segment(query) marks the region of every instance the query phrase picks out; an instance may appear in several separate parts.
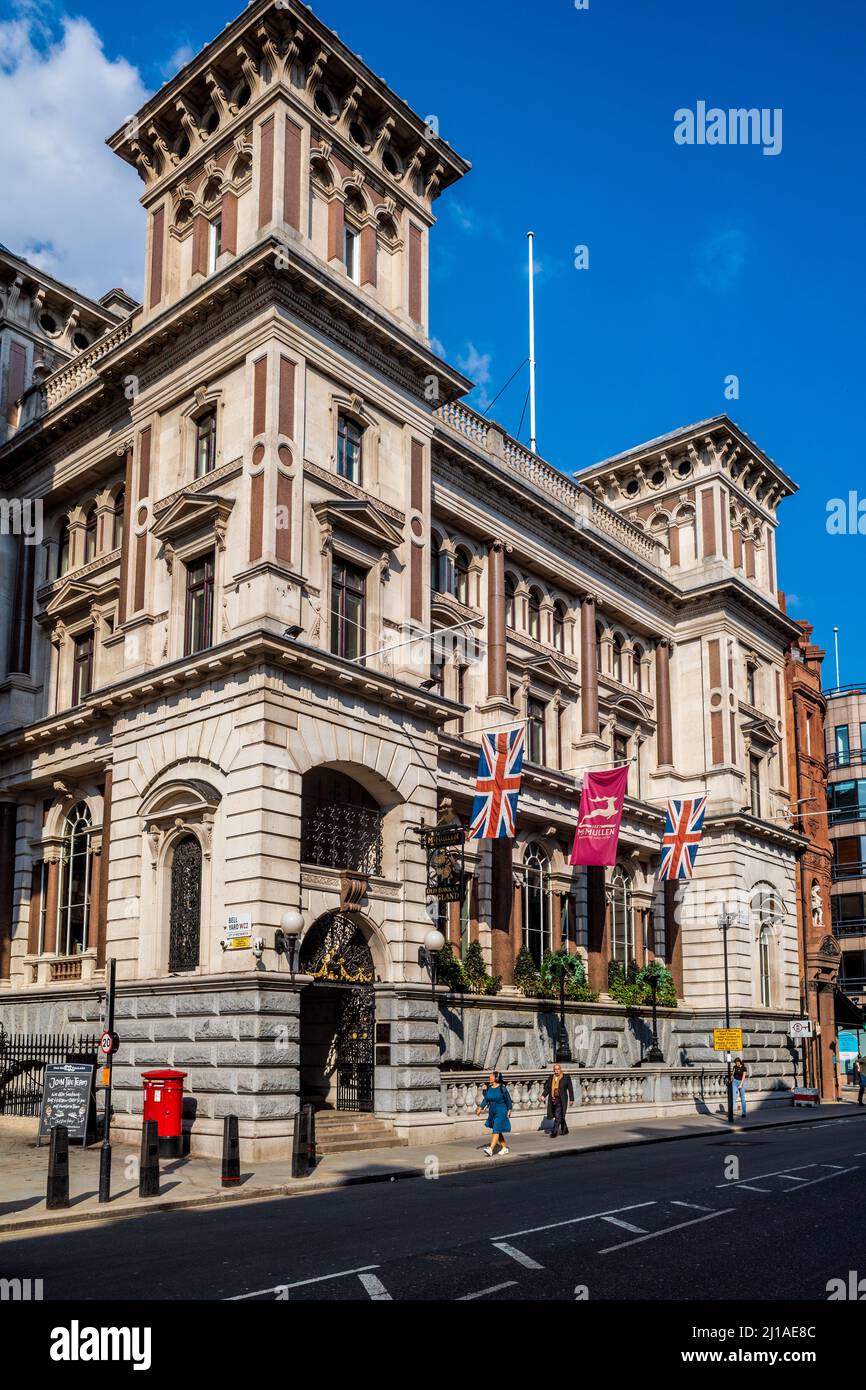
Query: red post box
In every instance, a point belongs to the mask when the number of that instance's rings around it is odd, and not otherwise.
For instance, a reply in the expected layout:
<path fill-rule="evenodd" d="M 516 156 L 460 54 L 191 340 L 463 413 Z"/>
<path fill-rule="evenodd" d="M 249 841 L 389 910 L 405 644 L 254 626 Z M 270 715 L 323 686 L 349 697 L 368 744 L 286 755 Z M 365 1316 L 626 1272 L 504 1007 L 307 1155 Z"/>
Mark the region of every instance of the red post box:
<path fill-rule="evenodd" d="M 142 1075 L 144 1093 L 143 1112 L 143 1121 L 156 1120 L 157 1127 L 160 1157 L 181 1157 L 183 1150 L 183 1129 L 182 1120 L 183 1098 L 183 1082 L 187 1072 L 170 1069 L 148 1071 Z"/>

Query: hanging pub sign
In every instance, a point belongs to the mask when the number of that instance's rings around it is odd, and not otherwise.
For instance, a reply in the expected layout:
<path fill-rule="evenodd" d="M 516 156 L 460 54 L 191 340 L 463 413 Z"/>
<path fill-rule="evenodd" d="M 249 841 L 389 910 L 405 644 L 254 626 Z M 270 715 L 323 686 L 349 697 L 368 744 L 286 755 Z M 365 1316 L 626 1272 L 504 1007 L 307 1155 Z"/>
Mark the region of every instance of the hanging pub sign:
<path fill-rule="evenodd" d="M 423 827 L 419 830 L 427 859 L 427 897 L 443 903 L 462 902 L 464 894 L 464 856 L 465 834 L 462 824 L 457 820 L 428 828 Z"/>

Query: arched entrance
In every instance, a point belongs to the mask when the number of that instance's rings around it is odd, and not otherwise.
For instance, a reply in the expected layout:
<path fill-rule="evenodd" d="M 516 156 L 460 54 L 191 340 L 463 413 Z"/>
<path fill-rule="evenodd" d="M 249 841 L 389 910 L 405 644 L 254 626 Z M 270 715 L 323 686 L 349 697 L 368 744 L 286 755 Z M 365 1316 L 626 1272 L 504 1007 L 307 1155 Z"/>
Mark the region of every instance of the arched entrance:
<path fill-rule="evenodd" d="M 351 1111 L 373 1111 L 374 1097 L 375 972 L 372 954 L 364 932 L 351 914 L 335 910 L 318 919 L 305 936 L 300 952 L 300 973 L 312 976 L 314 982 L 303 990 L 301 998 L 300 1035 L 301 1100 L 322 1108 Z"/>

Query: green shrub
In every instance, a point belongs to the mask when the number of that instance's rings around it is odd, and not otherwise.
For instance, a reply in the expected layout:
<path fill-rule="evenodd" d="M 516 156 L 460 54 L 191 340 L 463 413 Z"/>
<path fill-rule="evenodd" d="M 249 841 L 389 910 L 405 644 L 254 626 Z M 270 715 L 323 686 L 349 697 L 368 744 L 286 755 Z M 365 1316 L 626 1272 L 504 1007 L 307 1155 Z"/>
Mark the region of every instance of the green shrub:
<path fill-rule="evenodd" d="M 659 1006 L 675 1008 L 678 1002 L 672 974 L 660 961 L 654 961 L 640 969 L 635 960 L 630 961 L 627 970 L 621 962 L 610 960 L 608 971 L 608 992 L 615 1001 L 629 1007 L 637 1007 L 652 1004 L 652 989 L 650 981 L 654 978 L 658 981 L 658 992 L 657 1001 Z"/>
<path fill-rule="evenodd" d="M 567 947 L 562 947 L 558 952 L 547 951 L 543 957 L 540 968 L 536 966 L 528 949 L 523 947 L 518 954 L 515 964 L 514 981 L 517 988 L 526 996 L 551 999 L 560 997 L 560 977 L 564 975 L 564 994 L 567 999 L 580 1002 L 592 1002 L 598 1000 L 598 994 L 590 989 L 587 982 L 585 963 L 580 955 L 568 951 Z"/>
<path fill-rule="evenodd" d="M 437 977 L 439 983 L 444 984 L 450 992 L 464 992 L 482 995 L 495 995 L 499 991 L 502 977 L 489 975 L 486 968 L 480 943 L 476 941 L 469 944 L 465 959 L 461 961 L 455 954 L 452 945 L 448 942 L 439 954 Z"/>

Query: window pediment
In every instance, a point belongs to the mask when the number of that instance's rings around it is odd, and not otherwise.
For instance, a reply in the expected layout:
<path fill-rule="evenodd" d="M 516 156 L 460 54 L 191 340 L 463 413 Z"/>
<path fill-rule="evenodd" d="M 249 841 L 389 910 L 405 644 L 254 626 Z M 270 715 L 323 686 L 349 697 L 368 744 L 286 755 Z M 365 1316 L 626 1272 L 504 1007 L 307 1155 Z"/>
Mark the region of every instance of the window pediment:
<path fill-rule="evenodd" d="M 156 538 L 171 545 L 197 531 L 214 534 L 221 549 L 224 545 L 225 531 L 235 501 L 215 494 L 184 491 L 176 497 L 169 507 L 163 512 L 153 526 L 152 531 Z"/>
<path fill-rule="evenodd" d="M 776 747 L 781 741 L 779 733 L 770 720 L 762 716 L 756 718 L 748 719 L 742 726 L 742 732 L 757 749 L 761 747 L 768 749 Z"/>
<path fill-rule="evenodd" d="M 92 604 L 105 598 L 106 590 L 104 586 L 99 588 L 73 579 L 56 591 L 45 608 L 45 616 L 51 618 L 64 617 L 68 618 L 77 613 L 87 611 Z"/>
<path fill-rule="evenodd" d="M 558 687 L 569 687 L 575 683 L 575 673 L 552 658 L 533 659 L 524 661 L 511 659 L 508 664 L 516 667 L 526 674 L 534 678 Z"/>
<path fill-rule="evenodd" d="M 323 533 L 323 538 L 334 532 L 347 532 L 380 549 L 394 550 L 403 542 L 403 534 L 386 514 L 372 499 L 354 499 L 338 500 L 334 499 L 315 503 L 313 509 Z"/>

